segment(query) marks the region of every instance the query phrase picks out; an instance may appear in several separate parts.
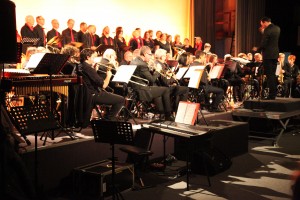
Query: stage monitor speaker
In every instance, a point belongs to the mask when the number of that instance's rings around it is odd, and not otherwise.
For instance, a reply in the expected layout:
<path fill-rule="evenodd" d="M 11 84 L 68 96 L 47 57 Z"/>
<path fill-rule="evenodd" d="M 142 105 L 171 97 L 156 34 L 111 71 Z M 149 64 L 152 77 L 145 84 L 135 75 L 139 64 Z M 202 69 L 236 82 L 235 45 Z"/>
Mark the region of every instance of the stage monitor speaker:
<path fill-rule="evenodd" d="M 15 4 L 12 2 L 8 0 L 1 0 L 0 3 L 0 22 L 2 29 L 1 27 L 0 36 L 0 63 L 16 63 L 17 61 L 17 51 L 16 30 L 16 21 L 15 8 Z"/>

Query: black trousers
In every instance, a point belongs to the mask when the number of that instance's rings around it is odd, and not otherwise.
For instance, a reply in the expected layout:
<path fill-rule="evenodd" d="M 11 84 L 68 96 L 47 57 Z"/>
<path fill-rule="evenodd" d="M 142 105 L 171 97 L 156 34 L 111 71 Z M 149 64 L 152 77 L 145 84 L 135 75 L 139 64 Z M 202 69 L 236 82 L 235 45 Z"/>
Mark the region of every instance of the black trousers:
<path fill-rule="evenodd" d="M 173 110 L 174 111 L 176 112 L 179 104 L 179 101 L 187 101 L 188 97 L 189 88 L 184 86 L 180 86 L 176 85 L 177 86 L 170 86 L 169 88 L 172 101 L 173 100 L 172 104 Z"/>
<path fill-rule="evenodd" d="M 157 109 L 159 112 L 160 113 L 164 113 L 168 114 L 172 111 L 171 110 L 170 93 L 169 88 L 165 87 L 154 86 L 150 86 L 150 92 L 153 98 L 154 103 L 157 108 Z"/>
<path fill-rule="evenodd" d="M 264 73 L 266 75 L 267 79 L 267 86 L 269 89 L 269 98 L 275 98 L 277 95 L 277 81 L 275 73 L 276 72 L 277 64 L 277 59 L 263 59 Z"/>
<path fill-rule="evenodd" d="M 111 108 L 109 112 L 108 118 L 111 119 L 112 119 L 117 116 L 121 109 L 124 105 L 125 101 L 124 97 L 111 93 L 105 91 L 101 91 L 100 93 L 94 95 L 93 98 L 93 103 L 97 105 L 101 105 L 102 104 L 107 105 L 111 105 Z"/>
<path fill-rule="evenodd" d="M 216 96 L 213 102 L 212 103 L 212 107 L 213 109 L 217 109 L 219 104 L 220 104 L 223 97 L 224 93 L 223 89 L 207 84 L 203 86 L 204 90 L 206 94 L 211 93 L 215 94 Z"/>

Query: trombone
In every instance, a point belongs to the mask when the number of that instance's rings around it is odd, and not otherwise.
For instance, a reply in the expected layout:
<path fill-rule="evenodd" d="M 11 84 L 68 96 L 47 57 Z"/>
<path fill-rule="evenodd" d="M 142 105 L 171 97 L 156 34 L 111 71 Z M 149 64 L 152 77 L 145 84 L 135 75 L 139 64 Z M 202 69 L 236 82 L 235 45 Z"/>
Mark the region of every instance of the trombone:
<path fill-rule="evenodd" d="M 104 67 L 108 69 L 106 70 L 110 70 L 113 68 L 110 66 L 114 66 L 112 64 L 108 64 L 108 65 L 100 63 L 96 63 L 96 66 L 99 65 Z M 132 75 L 132 77 L 139 79 L 147 83 L 147 87 L 149 85 L 149 81 L 148 80 L 135 75 Z M 102 72 L 103 73 L 107 73 L 105 71 L 98 69 L 98 71 Z M 132 82 L 131 79 L 130 81 Z M 141 84 L 140 82 L 139 84 Z M 142 85 L 144 85 L 143 83 Z"/>

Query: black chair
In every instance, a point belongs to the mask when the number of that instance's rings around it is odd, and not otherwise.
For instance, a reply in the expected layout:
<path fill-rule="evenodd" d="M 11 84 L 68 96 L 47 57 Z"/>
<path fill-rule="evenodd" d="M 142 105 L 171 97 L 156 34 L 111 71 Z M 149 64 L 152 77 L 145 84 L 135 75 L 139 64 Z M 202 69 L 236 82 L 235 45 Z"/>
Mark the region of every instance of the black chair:
<path fill-rule="evenodd" d="M 139 184 L 141 186 L 133 189 L 141 189 L 150 187 L 152 186 L 145 186 L 144 181 L 143 181 L 141 176 L 141 172 L 144 171 L 148 162 L 149 158 L 153 153 L 150 149 L 149 151 L 152 138 L 152 134 L 147 132 L 143 132 L 142 130 L 138 130 L 135 134 L 134 141 L 133 145 L 131 145 L 120 147 L 120 150 L 128 154 L 127 160 L 126 162 L 135 164 L 134 165 L 135 173 L 135 179 Z"/>

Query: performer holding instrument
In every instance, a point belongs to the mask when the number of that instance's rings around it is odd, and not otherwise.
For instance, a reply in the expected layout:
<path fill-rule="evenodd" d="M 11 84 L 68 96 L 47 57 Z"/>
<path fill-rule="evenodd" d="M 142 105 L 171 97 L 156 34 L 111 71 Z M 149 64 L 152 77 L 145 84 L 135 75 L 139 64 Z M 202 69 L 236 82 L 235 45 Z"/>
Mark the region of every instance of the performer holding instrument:
<path fill-rule="evenodd" d="M 160 71 L 161 75 L 156 81 L 157 85 L 169 88 L 172 101 L 172 103 L 173 111 L 176 112 L 179 104 L 179 101 L 185 101 L 189 98 L 188 97 L 189 88 L 184 86 L 180 86 L 175 74 L 169 66 L 167 65 L 166 60 L 166 50 L 162 49 L 158 49 L 155 53 L 155 63 L 156 69 Z"/>
<path fill-rule="evenodd" d="M 78 73 L 82 75 L 83 80 L 86 90 L 86 95 L 87 93 L 86 100 L 88 109 L 86 109 L 85 117 L 85 121 L 89 120 L 93 106 L 94 104 L 99 105 L 103 104 L 107 105 L 111 105 L 110 111 L 107 117 L 111 120 L 115 120 L 122 107 L 124 104 L 124 98 L 121 96 L 115 94 L 109 93 L 103 90 L 107 87 L 110 81 L 112 74 L 111 70 L 107 70 L 105 79 L 98 75 L 96 71 L 93 67 L 94 62 L 94 58 L 98 55 L 96 52 L 90 49 L 83 49 L 80 54 L 81 65 L 81 69 Z"/>
<path fill-rule="evenodd" d="M 212 103 L 212 108 L 210 108 L 210 111 L 215 112 L 221 112 L 221 110 L 219 108 L 219 104 L 221 103 L 224 93 L 224 92 L 222 89 L 211 85 L 209 80 L 207 68 L 205 69 L 200 81 L 200 86 L 202 86 L 204 90 L 205 94 L 207 94 L 211 93 L 215 94 L 215 97 Z M 199 66 L 203 65 L 206 66 L 206 53 L 202 51 L 198 50 L 195 53 L 195 57 L 196 57 L 195 61 L 190 65 L 192 66 Z"/>
<path fill-rule="evenodd" d="M 154 86 L 155 82 L 160 75 L 159 71 L 155 71 L 152 75 L 151 73 L 148 64 L 150 60 L 152 55 L 151 50 L 148 46 L 142 46 L 140 50 L 139 56 L 134 59 L 131 63 L 133 65 L 137 65 L 134 75 L 141 78 L 131 78 L 141 84 L 131 84 L 131 86 L 138 94 L 139 100 L 144 101 L 150 102 L 153 100 L 155 105 L 157 109 L 160 114 L 165 114 L 165 120 L 174 121 L 174 117 L 171 112 L 170 93 L 169 89 L 166 87 L 162 87 Z M 149 82 L 150 86 L 146 86 L 145 84 L 148 84 L 147 81 Z M 148 80 L 146 81 L 142 79 Z"/>

